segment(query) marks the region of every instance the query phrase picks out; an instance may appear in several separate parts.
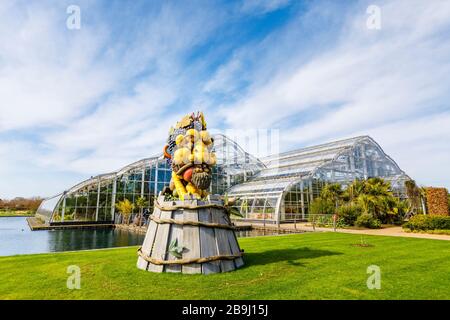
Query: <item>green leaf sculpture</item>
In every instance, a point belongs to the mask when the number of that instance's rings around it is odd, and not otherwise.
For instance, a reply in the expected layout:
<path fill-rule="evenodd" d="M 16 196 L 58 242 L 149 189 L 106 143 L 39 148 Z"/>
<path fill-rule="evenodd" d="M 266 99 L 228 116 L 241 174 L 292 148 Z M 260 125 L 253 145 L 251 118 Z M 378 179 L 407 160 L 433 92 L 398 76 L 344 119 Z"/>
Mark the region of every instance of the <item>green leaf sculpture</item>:
<path fill-rule="evenodd" d="M 184 249 L 184 247 L 180 246 L 178 246 L 178 239 L 173 239 L 169 245 L 169 250 L 167 251 L 175 257 L 178 258 L 182 258 L 182 253 Z"/>

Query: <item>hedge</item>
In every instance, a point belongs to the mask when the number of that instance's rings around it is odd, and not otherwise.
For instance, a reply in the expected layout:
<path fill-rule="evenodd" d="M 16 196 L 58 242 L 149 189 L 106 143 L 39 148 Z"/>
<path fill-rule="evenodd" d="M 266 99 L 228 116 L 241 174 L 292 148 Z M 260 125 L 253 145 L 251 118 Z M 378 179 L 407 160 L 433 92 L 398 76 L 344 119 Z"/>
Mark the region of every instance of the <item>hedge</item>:
<path fill-rule="evenodd" d="M 428 211 L 429 215 L 443 215 L 445 216 L 449 214 L 448 193 L 446 188 L 438 188 L 430 187 L 426 189 L 426 196 Z"/>
<path fill-rule="evenodd" d="M 403 225 L 403 227 L 414 231 L 415 230 L 450 230 L 450 216 L 432 215 L 416 215 L 411 218 L 408 222 Z"/>

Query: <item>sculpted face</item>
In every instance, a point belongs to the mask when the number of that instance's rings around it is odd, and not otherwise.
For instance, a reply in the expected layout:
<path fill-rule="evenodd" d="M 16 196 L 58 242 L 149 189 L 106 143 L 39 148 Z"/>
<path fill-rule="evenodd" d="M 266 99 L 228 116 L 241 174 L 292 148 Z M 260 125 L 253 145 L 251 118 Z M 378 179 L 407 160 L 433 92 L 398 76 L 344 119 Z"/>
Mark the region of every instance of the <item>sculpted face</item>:
<path fill-rule="evenodd" d="M 212 152 L 213 144 L 213 140 L 206 128 L 206 124 L 203 118 L 203 113 L 196 116 L 193 115 L 185 117 L 178 123 L 175 129 L 171 128 L 171 135 L 169 138 L 168 145 L 172 145 L 171 151 L 173 155 L 169 154 L 166 156 L 171 158 L 172 174 L 172 179 L 170 188 L 174 195 L 184 198 L 184 195 L 194 195 L 197 199 L 206 196 L 211 183 L 212 173 L 212 168 L 216 163 L 216 154 Z"/>

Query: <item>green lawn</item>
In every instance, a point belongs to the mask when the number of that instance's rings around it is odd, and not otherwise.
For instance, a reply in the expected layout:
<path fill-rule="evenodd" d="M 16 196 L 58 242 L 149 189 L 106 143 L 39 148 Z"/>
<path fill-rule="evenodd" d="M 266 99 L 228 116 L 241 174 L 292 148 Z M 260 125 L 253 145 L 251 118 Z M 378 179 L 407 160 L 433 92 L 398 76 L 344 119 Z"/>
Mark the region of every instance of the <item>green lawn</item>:
<path fill-rule="evenodd" d="M 365 241 L 372 247 L 352 246 L 360 242 L 362 236 L 337 233 L 308 233 L 304 234 L 240 239 L 241 246 L 245 251 L 245 267 L 234 272 L 206 276 L 202 275 L 158 274 L 143 271 L 136 268 L 136 248 L 126 248 L 68 253 L 0 257 L 0 298 L 5 299 L 450 299 L 450 242 L 445 241 L 394 237 L 364 236 Z M 78 265 L 81 269 L 81 290 L 66 289 L 67 270 L 68 265 Z M 368 265 L 378 265 L 381 269 L 381 290 L 369 290 L 366 285 L 368 276 L 366 272 Z"/>
<path fill-rule="evenodd" d="M 0 217 L 6 217 L 25 216 L 34 216 L 35 213 L 33 211 L 25 210 L 0 210 Z"/>

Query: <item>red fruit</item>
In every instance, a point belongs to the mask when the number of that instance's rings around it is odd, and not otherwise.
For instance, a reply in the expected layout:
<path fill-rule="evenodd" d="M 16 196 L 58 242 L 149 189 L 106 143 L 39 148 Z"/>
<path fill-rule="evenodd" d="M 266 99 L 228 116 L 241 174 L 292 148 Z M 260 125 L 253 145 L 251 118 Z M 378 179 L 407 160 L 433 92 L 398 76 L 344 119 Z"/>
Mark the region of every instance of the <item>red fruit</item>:
<path fill-rule="evenodd" d="M 193 170 L 192 166 L 191 168 L 187 169 L 183 174 L 183 179 L 186 181 L 190 182 L 192 178 Z"/>

